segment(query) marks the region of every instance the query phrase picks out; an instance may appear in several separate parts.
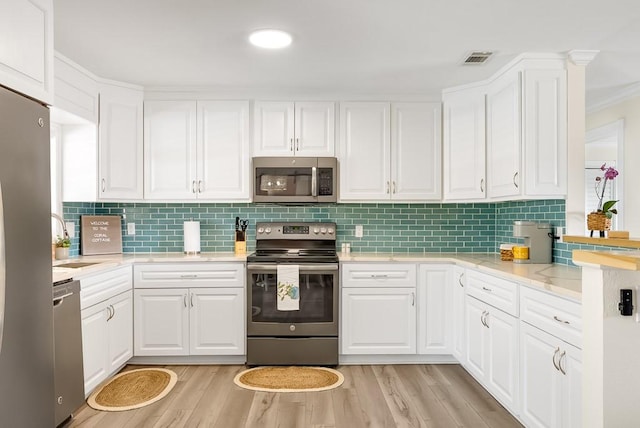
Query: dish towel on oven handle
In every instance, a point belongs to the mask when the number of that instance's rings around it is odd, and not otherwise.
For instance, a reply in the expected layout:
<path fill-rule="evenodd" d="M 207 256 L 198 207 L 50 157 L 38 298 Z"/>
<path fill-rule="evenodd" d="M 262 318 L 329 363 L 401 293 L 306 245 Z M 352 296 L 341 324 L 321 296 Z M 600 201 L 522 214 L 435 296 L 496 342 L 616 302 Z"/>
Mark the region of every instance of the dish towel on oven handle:
<path fill-rule="evenodd" d="M 277 310 L 282 311 L 294 311 L 299 310 L 299 265 L 277 264 Z"/>

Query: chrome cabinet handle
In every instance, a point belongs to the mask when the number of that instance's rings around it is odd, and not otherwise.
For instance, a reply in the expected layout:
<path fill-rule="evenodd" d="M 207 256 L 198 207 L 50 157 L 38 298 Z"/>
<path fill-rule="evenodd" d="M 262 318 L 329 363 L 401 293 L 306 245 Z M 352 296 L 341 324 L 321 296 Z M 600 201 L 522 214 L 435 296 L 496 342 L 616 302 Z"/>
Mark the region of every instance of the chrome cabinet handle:
<path fill-rule="evenodd" d="M 301 150 L 299 148 L 299 138 L 296 138 L 296 151 L 297 151 Z"/>
<path fill-rule="evenodd" d="M 183 303 L 185 308 L 187 308 L 187 295 L 185 295 L 187 294 L 183 295 Z"/>
<path fill-rule="evenodd" d="M 492 289 L 488 288 L 483 286 L 482 289 L 487 292 L 492 292 Z"/>
<path fill-rule="evenodd" d="M 570 322 L 565 320 L 563 320 L 559 318 L 556 316 L 554 316 L 553 319 L 557 322 L 562 323 L 568 325 L 570 324 Z"/>
<path fill-rule="evenodd" d="M 194 193 L 195 195 L 196 191 L 196 180 L 193 180 L 192 183 L 192 193 Z"/>
<path fill-rule="evenodd" d="M 484 318 L 486 314 L 486 310 L 485 312 L 484 310 L 481 316 L 480 320 L 482 324 L 482 325 L 486 327 L 485 321 Z"/>
<path fill-rule="evenodd" d="M 515 173 L 513 177 L 513 183 L 516 189 L 520 188 L 519 187 L 517 181 L 516 183 L 516 179 L 518 176 L 519 172 L 515 172 Z"/>
<path fill-rule="evenodd" d="M 464 274 L 465 273 L 461 273 L 458 278 L 458 282 L 460 286 L 464 288 L 464 284 L 462 282 L 462 278 Z"/>
<path fill-rule="evenodd" d="M 109 321 L 113 318 L 115 314 L 115 310 L 113 306 L 111 305 L 110 304 L 107 308 L 107 309 L 109 313 L 108 317 L 106 321 L 108 322 Z"/>
<path fill-rule="evenodd" d="M 194 295 L 195 294 L 191 293 L 190 298 L 190 306 L 193 307 L 194 307 Z"/>
<path fill-rule="evenodd" d="M 410 305 L 415 306 L 415 294 L 413 291 L 411 294 L 412 300 L 412 304 Z"/>
<path fill-rule="evenodd" d="M 558 368 L 560 372 L 564 375 L 566 375 L 567 374 L 565 370 L 562 365 L 562 361 L 563 361 L 566 355 L 566 351 L 563 351 L 560 355 L 558 361 Z"/>
<path fill-rule="evenodd" d="M 484 193 L 484 179 L 485 178 L 481 179 L 480 186 L 481 192 Z"/>
<path fill-rule="evenodd" d="M 560 349 L 561 348 L 557 347 L 553 355 L 552 360 L 554 366 L 556 370 L 559 370 L 558 363 L 557 365 L 556 359 L 558 352 L 559 354 Z"/>
<path fill-rule="evenodd" d="M 397 192 L 397 188 L 395 180 L 392 182 L 393 188 L 393 194 L 396 194 Z"/>
<path fill-rule="evenodd" d="M 104 193 L 106 189 L 106 182 L 104 178 L 102 178 L 101 181 L 101 191 Z"/>
<path fill-rule="evenodd" d="M 390 192 L 390 183 L 388 180 L 386 183 L 386 194 L 389 194 Z"/>
<path fill-rule="evenodd" d="M 484 318 L 484 322 L 483 323 L 486 328 L 489 328 L 488 320 L 489 312 L 485 312 Z"/>
<path fill-rule="evenodd" d="M 293 153 L 294 149 L 294 142 L 293 144 L 294 139 L 292 137 L 290 140 L 290 151 L 292 151 Z"/>
<path fill-rule="evenodd" d="M 202 193 L 203 192 L 202 188 L 203 190 L 203 182 L 204 181 L 200 180 L 198 182 L 198 193 Z"/>

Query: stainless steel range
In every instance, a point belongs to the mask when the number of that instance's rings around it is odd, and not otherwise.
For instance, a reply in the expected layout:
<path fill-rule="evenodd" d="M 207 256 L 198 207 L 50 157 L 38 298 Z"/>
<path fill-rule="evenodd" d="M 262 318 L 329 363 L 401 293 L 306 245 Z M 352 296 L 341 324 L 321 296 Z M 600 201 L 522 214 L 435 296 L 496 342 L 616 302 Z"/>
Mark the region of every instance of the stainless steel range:
<path fill-rule="evenodd" d="M 284 223 L 257 223 L 256 228 L 256 252 L 247 257 L 248 304 L 247 319 L 247 365 L 338 365 L 338 314 L 339 266 L 336 251 L 336 223 L 316 222 L 289 222 Z"/>

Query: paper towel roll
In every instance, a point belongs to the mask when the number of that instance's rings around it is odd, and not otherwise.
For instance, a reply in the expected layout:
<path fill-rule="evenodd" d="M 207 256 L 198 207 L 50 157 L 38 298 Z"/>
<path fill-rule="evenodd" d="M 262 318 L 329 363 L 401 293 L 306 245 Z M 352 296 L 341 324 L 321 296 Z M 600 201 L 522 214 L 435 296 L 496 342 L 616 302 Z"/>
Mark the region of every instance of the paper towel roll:
<path fill-rule="evenodd" d="M 196 254 L 200 253 L 200 221 L 184 221 L 184 254 Z"/>

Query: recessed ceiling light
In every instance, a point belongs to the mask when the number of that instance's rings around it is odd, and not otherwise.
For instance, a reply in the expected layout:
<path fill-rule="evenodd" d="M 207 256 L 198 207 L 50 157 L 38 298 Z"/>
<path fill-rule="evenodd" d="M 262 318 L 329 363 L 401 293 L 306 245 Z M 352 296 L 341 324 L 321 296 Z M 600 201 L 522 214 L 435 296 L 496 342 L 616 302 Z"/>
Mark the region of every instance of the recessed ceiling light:
<path fill-rule="evenodd" d="M 266 30 L 258 30 L 250 34 L 249 39 L 250 43 L 258 47 L 270 49 L 278 49 L 286 47 L 291 44 L 292 38 L 290 34 L 279 30 L 268 29 Z"/>

